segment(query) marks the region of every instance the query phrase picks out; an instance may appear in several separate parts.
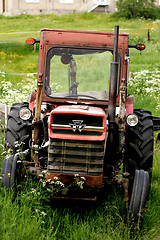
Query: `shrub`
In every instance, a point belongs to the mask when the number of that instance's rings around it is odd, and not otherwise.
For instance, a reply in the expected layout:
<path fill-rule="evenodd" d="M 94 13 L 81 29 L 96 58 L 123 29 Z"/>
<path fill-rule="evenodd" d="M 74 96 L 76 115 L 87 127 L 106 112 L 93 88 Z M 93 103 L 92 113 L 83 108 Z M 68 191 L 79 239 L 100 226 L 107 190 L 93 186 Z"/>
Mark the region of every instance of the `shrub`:
<path fill-rule="evenodd" d="M 160 18 L 160 10 L 159 8 L 155 6 L 155 0 L 132 0 L 134 1 L 126 0 L 119 0 L 116 2 L 116 6 L 118 10 L 119 11 L 114 14 L 118 16 L 128 18 L 128 19 L 133 18 L 143 17 L 147 19 L 149 18 L 154 19 Z"/>

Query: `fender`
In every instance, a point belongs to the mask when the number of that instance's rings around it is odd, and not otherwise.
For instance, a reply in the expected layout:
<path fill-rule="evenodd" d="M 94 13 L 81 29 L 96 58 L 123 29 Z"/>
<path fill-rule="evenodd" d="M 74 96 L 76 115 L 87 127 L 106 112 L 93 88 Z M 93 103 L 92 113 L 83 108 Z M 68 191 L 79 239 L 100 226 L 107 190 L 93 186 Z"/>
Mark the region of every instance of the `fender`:
<path fill-rule="evenodd" d="M 35 107 L 36 97 L 37 93 L 36 90 L 33 90 L 30 96 L 29 101 L 29 108 L 32 112 L 34 107 Z"/>
<path fill-rule="evenodd" d="M 134 112 L 134 96 L 133 95 L 129 95 L 128 97 L 127 95 L 126 102 L 126 116 L 127 116 L 132 113 Z"/>

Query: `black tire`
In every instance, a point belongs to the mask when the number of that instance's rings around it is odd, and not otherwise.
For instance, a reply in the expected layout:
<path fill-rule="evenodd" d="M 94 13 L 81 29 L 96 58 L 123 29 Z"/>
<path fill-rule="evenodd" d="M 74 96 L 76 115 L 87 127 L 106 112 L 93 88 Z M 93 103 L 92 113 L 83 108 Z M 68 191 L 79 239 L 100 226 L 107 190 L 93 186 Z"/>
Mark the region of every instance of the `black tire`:
<path fill-rule="evenodd" d="M 14 188 L 17 182 L 17 173 L 16 173 L 18 157 L 15 155 L 6 155 L 4 159 L 2 165 L 2 186 L 8 188 Z"/>
<path fill-rule="evenodd" d="M 144 171 L 148 171 L 151 180 L 152 171 L 153 155 L 153 125 L 151 112 L 141 109 L 137 109 L 133 112 L 138 116 L 139 121 L 137 125 L 134 127 L 128 127 L 126 134 L 126 149 L 124 163 L 124 171 L 130 173 L 130 178 L 133 184 L 133 181 L 136 168 L 137 169 L 143 169 Z"/>
<path fill-rule="evenodd" d="M 22 103 L 16 103 L 12 105 L 8 118 L 7 126 L 6 130 L 6 134 L 5 143 L 7 149 L 10 148 L 13 152 L 14 155 L 16 153 L 15 142 L 22 143 L 20 142 L 24 142 L 25 144 L 22 150 L 29 149 L 29 141 L 31 138 L 31 125 L 30 127 L 31 120 L 23 121 L 19 116 L 19 112 L 22 107 L 29 107 L 29 104 L 25 102 Z"/>
<path fill-rule="evenodd" d="M 144 210 L 146 203 L 146 202 L 148 198 L 149 190 L 149 175 L 148 171 L 140 170 L 136 170 L 135 173 L 134 181 L 132 191 L 129 207 L 129 216 L 130 218 L 132 217 L 140 219 L 138 220 L 142 219 Z"/>

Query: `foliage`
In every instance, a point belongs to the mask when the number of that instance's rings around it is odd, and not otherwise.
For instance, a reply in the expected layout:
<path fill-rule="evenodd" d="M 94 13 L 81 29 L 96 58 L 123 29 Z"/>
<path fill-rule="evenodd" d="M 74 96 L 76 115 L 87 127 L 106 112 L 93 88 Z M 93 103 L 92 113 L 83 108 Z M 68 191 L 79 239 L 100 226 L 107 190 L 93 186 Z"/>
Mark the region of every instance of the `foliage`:
<path fill-rule="evenodd" d="M 122 17 L 130 18 L 134 18 L 143 17 L 147 19 L 149 18 L 154 19 L 158 18 L 160 17 L 159 14 L 160 13 L 159 8 L 155 6 L 155 0 L 119 0 L 115 2 L 118 10 L 118 15 Z"/>
<path fill-rule="evenodd" d="M 144 70 L 143 70 L 139 72 L 134 72 L 133 76 L 130 78 L 129 83 L 129 92 L 135 96 L 139 97 L 141 100 L 145 102 L 147 106 L 144 108 L 149 110 L 151 107 L 151 105 L 153 110 L 154 108 L 154 112 L 153 114 L 160 109 L 160 97 L 159 93 L 160 85 L 160 71 L 157 69 L 152 70 L 154 71 Z M 147 103 L 148 102 L 144 99 L 146 99 L 149 98 L 151 102 Z"/>
<path fill-rule="evenodd" d="M 12 82 L 8 81 L 6 81 L 6 76 L 5 72 L 0 72 L 2 79 L 0 87 L 1 102 L 10 106 L 14 103 L 18 102 L 22 102 L 27 101 L 27 100 L 30 95 L 32 90 L 35 89 L 36 89 L 36 79 L 33 74 L 27 74 L 26 78 L 24 79 L 22 79 L 22 81 L 16 84 L 16 88 L 15 86 Z"/>

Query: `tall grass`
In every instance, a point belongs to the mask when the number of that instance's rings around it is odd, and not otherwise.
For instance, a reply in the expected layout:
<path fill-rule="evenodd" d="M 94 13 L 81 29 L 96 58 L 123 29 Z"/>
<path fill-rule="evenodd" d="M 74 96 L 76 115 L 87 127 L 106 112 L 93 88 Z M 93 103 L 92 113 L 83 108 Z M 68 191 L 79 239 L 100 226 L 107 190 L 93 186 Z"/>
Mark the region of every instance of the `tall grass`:
<path fill-rule="evenodd" d="M 68 202 L 57 202 L 50 199 L 48 194 L 39 182 L 32 181 L 32 179 L 26 179 L 15 197 L 12 191 L 0 187 L 0 239 L 11 240 L 32 239 L 36 240 L 67 239 L 79 240 L 96 239 L 146 239 L 160 239 L 160 175 L 159 171 L 160 159 L 160 146 L 155 143 L 152 183 L 150 195 L 141 231 L 134 231 L 127 225 L 126 216 L 126 211 L 123 200 L 123 188 L 112 186 L 100 193 L 99 199 L 96 203 Z M 135 95 L 135 105 L 138 109 L 141 107 L 150 110 L 155 114 L 160 116 L 159 100 L 158 93 L 154 87 L 154 97 L 152 93 L 145 94 L 146 87 L 141 84 L 148 79 L 148 75 L 141 74 L 141 80 L 137 78 L 137 74 L 142 70 L 148 70 L 155 73 L 155 69 L 160 70 L 159 41 L 160 33 L 159 29 L 160 25 L 159 21 L 155 21 L 139 19 L 133 20 L 116 19 L 108 15 L 89 14 L 84 13 L 79 15 L 74 14 L 61 16 L 52 15 L 30 16 L 6 17 L 0 16 L 0 33 L 14 32 L 37 31 L 44 27 L 78 29 L 103 30 L 113 29 L 115 25 L 119 25 L 121 29 L 129 29 L 130 37 L 130 43 L 144 42 L 147 46 L 141 57 L 139 52 L 133 49 L 130 50 L 130 69 L 134 77 L 131 81 L 133 84 L 129 85 L 128 92 Z M 0 34 L 0 97 L 4 99 L 12 99 L 13 92 L 21 101 L 21 95 L 27 99 L 27 95 L 35 83 L 36 76 L 32 77 L 24 75 L 11 75 L 6 73 L 32 73 L 37 72 L 38 62 L 38 51 L 34 52 L 33 47 L 25 45 L 25 39 L 32 35 L 24 33 L 20 34 Z M 0 154 L 1 162 L 3 159 L 4 133 L 1 129 L 0 134 Z M 147 28 L 150 28 L 151 40 L 147 41 Z M 136 90 L 143 87 L 144 92 L 141 94 Z M 31 87 L 28 92 L 22 87 L 26 84 L 27 88 Z M 9 93 L 9 86 L 13 91 Z M 39 32 L 36 37 L 39 38 Z M 154 75 L 151 73 L 151 79 Z M 8 87 L 4 86 L 6 82 Z M 16 85 L 18 81 L 18 88 Z"/>
<path fill-rule="evenodd" d="M 95 203 L 69 202 L 63 202 L 50 201 L 43 189 L 38 183 L 33 183 L 33 181 L 27 180 L 22 186 L 21 191 L 15 199 L 12 192 L 1 188 L 0 209 L 0 218 L 1 222 L 0 229 L 1 238 L 8 240 L 12 238 L 13 240 L 22 239 L 50 239 L 71 239 L 75 240 L 88 239 L 148 239 L 158 239 L 160 232 L 160 228 L 159 216 L 160 212 L 159 205 L 159 189 L 158 185 L 155 181 L 155 177 L 153 174 L 153 182 L 151 190 L 150 199 L 148 203 L 143 224 L 141 231 L 139 230 L 134 231 L 126 222 L 126 211 L 124 206 L 122 189 L 113 186 L 105 190 L 102 194 L 102 198 Z"/>

